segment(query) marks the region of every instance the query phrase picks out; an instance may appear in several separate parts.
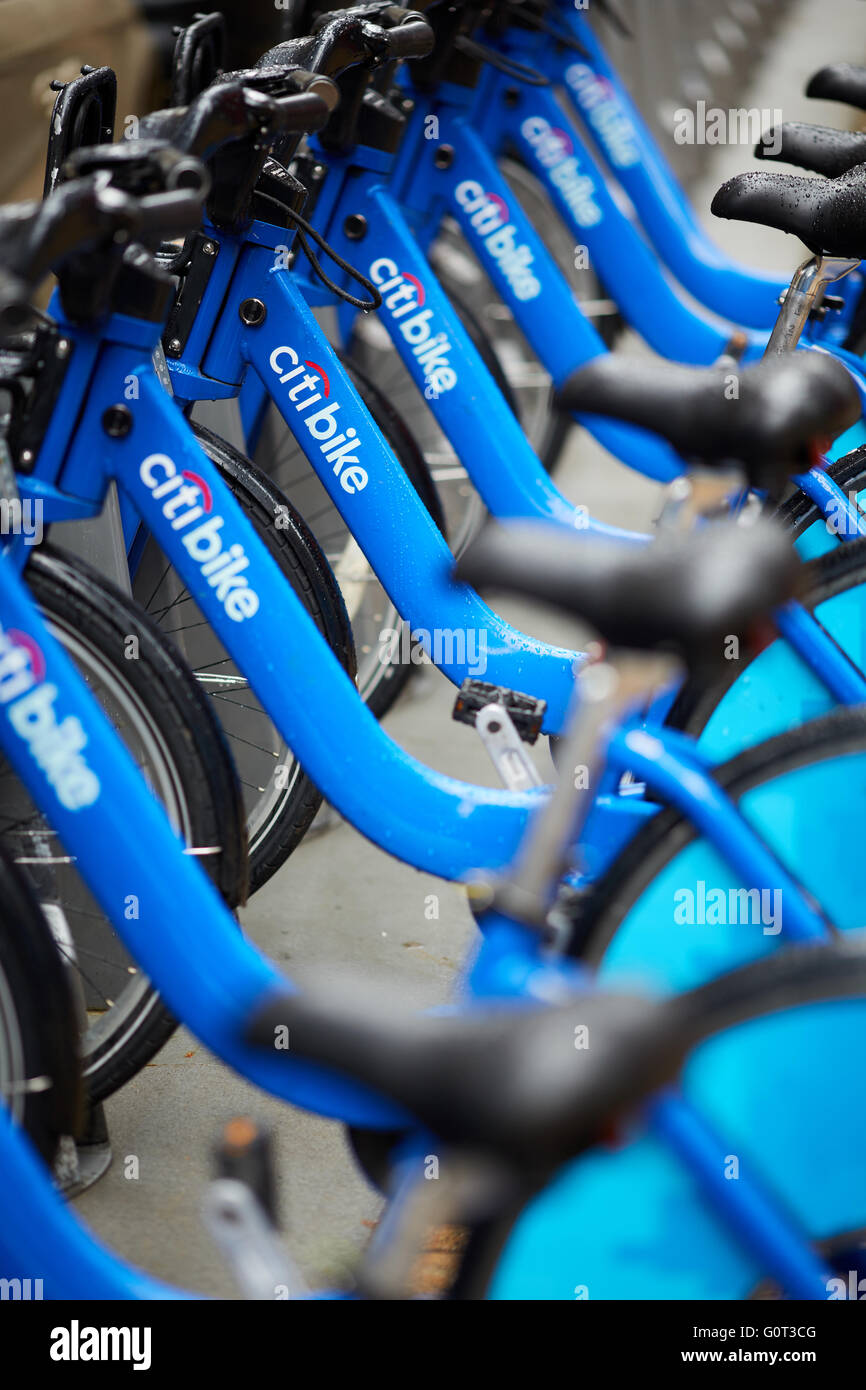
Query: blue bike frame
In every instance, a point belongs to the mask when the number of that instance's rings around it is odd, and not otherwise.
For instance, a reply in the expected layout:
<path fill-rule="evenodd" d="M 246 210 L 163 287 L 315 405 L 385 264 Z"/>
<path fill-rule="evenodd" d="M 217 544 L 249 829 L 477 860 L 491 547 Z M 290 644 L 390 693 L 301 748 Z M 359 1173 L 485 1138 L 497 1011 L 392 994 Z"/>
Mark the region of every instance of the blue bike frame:
<path fill-rule="evenodd" d="M 236 931 L 233 920 L 199 866 L 180 852 L 182 846 L 83 681 L 42 620 L 20 576 L 24 547 L 15 542 L 0 557 L 0 748 L 64 843 L 104 911 L 171 1007 L 206 1044 L 245 1075 L 274 1094 L 318 1112 L 369 1127 L 413 1127 L 400 1108 L 309 1063 L 263 1056 L 239 1043 L 245 1020 L 286 982 Z M 203 612 L 230 647 L 240 646 L 253 687 L 265 702 L 282 687 L 277 657 L 285 634 L 293 680 L 301 679 L 301 698 L 291 702 L 299 717 L 288 732 L 302 761 L 333 766 L 322 754 L 348 733 L 348 763 L 331 783 L 358 812 L 374 798 L 373 766 L 396 817 L 426 809 L 408 788 L 409 763 L 386 740 L 233 500 L 153 374 L 154 325 L 115 318 L 108 343 L 81 332 L 73 354 L 77 371 L 90 380 L 82 417 L 53 485 L 60 494 L 74 480 L 89 481 L 94 510 L 110 477 L 123 488 L 178 569 Z M 785 893 L 787 935 L 816 941 L 826 935 L 825 922 L 716 786 L 685 739 L 624 728 L 611 745 L 611 761 L 658 785 L 712 835 L 745 882 Z M 656 1104 L 653 1123 L 670 1136 L 733 1227 L 745 1233 L 792 1295 L 817 1297 L 827 1271 L 756 1182 L 719 1185 L 710 1133 L 698 1113 L 676 1098 Z M 24 1213 L 50 1234 L 40 1247 L 40 1268 L 61 1287 L 94 1296 L 162 1296 L 163 1287 L 132 1273 L 97 1247 L 87 1250 L 82 1229 L 47 1196 L 45 1180 L 5 1122 L 0 1125 L 0 1166 L 16 1190 L 16 1224 Z M 473 993 L 545 998 L 580 985 L 582 974 L 571 962 L 546 959 L 539 935 L 490 913 L 470 981 Z M 489 819 L 493 799 L 512 804 L 511 826 L 521 828 L 530 800 L 489 795 L 440 778 L 438 807 L 467 842 Z M 110 438 L 100 423 L 131 367 L 140 385 L 127 438 Z M 475 861 L 497 867 L 487 845 Z M 379 759 L 370 757 L 370 735 L 378 744 Z M 456 818 L 446 802 L 461 797 Z M 311 672 L 329 676 L 324 687 Z M 137 913 L 126 913 L 132 894 Z"/>
<path fill-rule="evenodd" d="M 559 23 L 584 49 L 582 56 L 527 31 L 511 30 L 503 48 L 547 75 L 568 97 L 612 175 L 626 193 L 653 248 L 684 288 L 708 309 L 752 329 L 770 331 L 775 320 L 778 297 L 788 286 L 777 277 L 739 265 L 724 254 L 706 235 L 665 156 L 607 56 L 597 32 L 567 0 L 561 0 Z M 857 271 L 840 284 L 838 292 L 846 299 L 846 311 L 815 330 L 815 335 L 841 342 L 865 280 Z M 586 155 L 584 142 L 577 144 L 582 174 Z"/>
<path fill-rule="evenodd" d="M 18 478 L 23 497 L 41 498 L 49 523 L 72 505 L 76 514 L 99 512 L 112 479 L 126 504 L 147 527 L 313 781 L 345 818 L 375 843 L 406 862 L 444 878 L 460 879 L 480 865 L 497 871 L 512 860 L 535 797 L 471 786 L 435 773 L 407 755 L 390 740 L 360 700 L 354 686 L 299 601 L 157 377 L 150 356 L 158 338 L 158 325 L 118 315 L 95 331 L 59 321 L 72 346 L 68 373 L 32 474 Z M 769 866 L 735 810 L 725 818 L 707 757 L 674 731 L 660 729 L 627 751 L 624 765 L 612 754 L 609 776 L 586 831 L 587 860 L 598 873 L 656 806 L 642 798 L 614 794 L 621 772 L 629 768 L 638 781 L 654 787 L 669 753 L 684 773 L 662 782 L 664 794 L 695 824 L 716 824 L 723 849 L 749 883 L 779 885 L 781 868 Z M 317 414 L 331 423 L 328 453 L 339 454 L 337 422 L 357 421 L 359 440 L 369 432 L 361 413 L 353 414 L 349 385 L 336 358 L 322 362 L 322 343 L 313 318 L 306 309 L 297 320 L 247 331 L 227 312 L 217 333 L 234 333 L 239 362 L 246 354 L 276 378 L 288 374 L 281 403 L 313 441 L 324 426 L 314 424 Z M 355 449 L 375 488 L 373 465 L 395 471 L 393 497 L 415 499 L 414 492 L 376 433 L 367 452 Z M 118 383 L 137 382 L 137 396 L 126 402 L 133 424 L 124 438 L 109 437 L 102 425 L 105 412 L 117 403 Z M 461 625 L 479 622 L 497 633 L 496 620 L 468 589 L 454 585 L 450 602 L 466 606 L 454 616 Z M 562 654 L 561 708 L 553 712 L 563 725 L 575 690 L 570 654 Z M 452 557 L 431 523 L 428 529 L 437 546 L 435 566 L 444 586 Z M 345 499 L 363 503 L 368 489 L 354 470 Z M 13 541 L 9 561 L 22 569 L 29 551 L 19 538 Z M 248 254 L 264 268 L 272 263 L 271 253 L 259 247 Z M 363 466 L 340 458 L 339 476 Z M 213 340 L 217 360 L 226 362 L 226 343 Z M 787 920 L 790 931 L 799 932 L 796 913 Z M 342 488 L 332 461 L 333 491 Z M 270 276 L 273 284 L 284 284 L 282 272 Z M 294 402 L 289 397 L 306 380 Z"/>
<path fill-rule="evenodd" d="M 47 630 L 8 555 L 0 553 L 0 589 L 4 627 L 0 631 L 0 747 L 76 861 L 86 882 L 142 967 L 156 981 L 170 1007 L 223 1059 L 272 1093 L 317 1112 L 371 1127 L 413 1127 L 409 1115 L 366 1089 L 292 1056 L 268 1057 L 238 1043 L 247 1018 L 277 990 L 291 987 L 236 930 L 232 918 L 197 863 L 181 854 L 181 845 L 135 766 L 67 656 Z M 175 1292 L 129 1269 L 93 1242 L 53 1194 L 48 1180 L 4 1116 L 0 1118 L 0 1170 L 15 1197 L 0 1236 L 4 1277 L 22 1270 L 17 1261 L 38 1253 L 38 1268 L 52 1295 L 127 1298 L 177 1296 Z M 677 1097 L 655 1104 L 652 1123 L 668 1137 L 733 1227 L 744 1233 L 793 1296 L 816 1297 L 825 1285 L 826 1269 L 755 1181 L 719 1185 L 716 1169 L 717 1144 L 698 1113 Z M 577 988 L 581 975 L 571 963 L 544 961 L 538 935 L 489 914 L 486 940 L 471 977 L 476 994 L 492 986 L 509 995 Z M 801 900 L 801 925 L 817 938 L 825 932 L 820 918 Z M 633 756 L 652 755 L 653 749 L 634 747 Z M 125 911 L 132 895 L 137 902 L 134 917 Z M 226 540 L 234 533 L 229 515 Z"/>

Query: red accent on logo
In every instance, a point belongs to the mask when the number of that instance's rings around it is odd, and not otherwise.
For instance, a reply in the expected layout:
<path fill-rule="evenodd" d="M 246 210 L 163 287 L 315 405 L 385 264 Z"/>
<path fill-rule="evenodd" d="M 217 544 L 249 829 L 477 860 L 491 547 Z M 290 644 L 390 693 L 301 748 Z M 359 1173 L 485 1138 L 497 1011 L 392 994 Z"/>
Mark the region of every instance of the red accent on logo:
<path fill-rule="evenodd" d="M 182 474 L 183 478 L 193 483 L 199 490 L 202 496 L 203 509 L 207 513 L 211 512 L 213 504 L 212 494 L 206 482 L 198 475 L 194 472 L 189 470 L 184 470 Z"/>
<path fill-rule="evenodd" d="M 496 206 L 500 214 L 503 224 L 510 222 L 510 211 L 508 205 L 503 198 L 498 195 L 491 193 L 487 193 L 487 199 Z"/>
<path fill-rule="evenodd" d="M 330 382 L 328 376 L 319 365 L 312 361 L 305 361 L 304 365 L 309 368 L 322 380 L 325 398 L 329 398 L 330 392 Z"/>
<path fill-rule="evenodd" d="M 562 149 L 564 155 L 570 156 L 574 153 L 574 146 L 571 138 L 566 131 L 559 128 L 551 128 L 551 134 L 556 137 Z"/>
<path fill-rule="evenodd" d="M 17 645 L 24 648 L 28 655 L 34 680 L 38 683 L 44 679 L 46 672 L 46 664 L 42 650 L 30 635 L 19 630 L 9 628 L 6 635 Z"/>
<path fill-rule="evenodd" d="M 411 283 L 415 288 L 419 307 L 423 307 L 426 301 L 426 291 L 421 281 L 415 276 L 407 272 L 403 272 L 403 278 Z"/>

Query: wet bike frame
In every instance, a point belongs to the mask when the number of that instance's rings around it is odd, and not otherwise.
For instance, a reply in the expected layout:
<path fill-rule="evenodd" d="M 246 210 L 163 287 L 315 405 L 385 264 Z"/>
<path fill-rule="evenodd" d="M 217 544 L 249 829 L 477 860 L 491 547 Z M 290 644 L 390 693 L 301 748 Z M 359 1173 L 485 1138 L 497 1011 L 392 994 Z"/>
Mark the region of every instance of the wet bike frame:
<path fill-rule="evenodd" d="M 112 479 L 172 559 L 197 602 L 268 708 L 279 709 L 288 740 L 329 798 L 378 843 L 425 868 L 440 856 L 454 873 L 480 863 L 494 869 L 511 859 L 533 799 L 485 792 L 427 773 L 391 745 L 362 705 L 348 679 L 154 376 L 150 356 L 156 337 L 155 326 L 116 316 L 101 337 L 62 325 L 75 347 L 61 402 L 32 475 L 20 479 L 23 494 L 43 499 L 50 520 L 96 513 Z M 27 551 L 20 545 L 0 557 L 0 747 L 68 848 L 109 918 L 174 1009 L 208 1046 L 250 1078 L 285 1099 L 357 1124 L 387 1128 L 411 1123 L 395 1106 L 308 1063 L 267 1058 L 237 1043 L 247 1017 L 286 981 L 237 933 L 233 921 L 199 867 L 183 855 L 169 824 L 71 663 L 45 627 L 21 578 Z M 821 939 L 826 926 L 723 795 L 691 743 L 666 730 L 650 741 L 638 727 L 620 727 L 610 742 L 607 759 L 617 775 L 628 768 L 651 782 L 713 839 L 746 882 L 785 889 L 787 905 L 785 932 L 791 939 Z M 16 1200 L 3 1230 L 17 1260 L 35 1258 L 47 1281 L 62 1279 L 66 1296 L 145 1298 L 176 1295 L 104 1252 L 75 1222 L 4 1117 L 0 1117 L 0 1170 Z M 747 1174 L 736 1183 L 719 1182 L 713 1137 L 699 1115 L 677 1098 L 665 1097 L 653 1107 L 652 1127 L 793 1297 L 826 1297 L 826 1272 L 784 1214 Z M 551 985 L 574 987 L 578 978 L 571 964 L 541 959 L 536 933 L 490 914 L 470 985 L 476 996 L 548 996 Z M 179 475 L 198 494 L 202 517 L 221 523 L 222 554 L 243 548 L 247 587 L 260 603 L 221 601 L 173 523 L 152 492 Z M 322 341 L 296 304 L 292 353 L 317 352 L 310 371 L 322 366 Z M 124 439 L 108 436 L 102 421 L 131 379 L 139 390 L 124 400 L 133 422 Z M 340 402 L 351 401 L 343 373 L 326 353 L 327 401 L 337 384 Z M 267 369 L 268 345 L 250 352 L 238 325 L 230 325 L 238 339 L 237 356 Z M 470 854 L 444 839 L 436 818 L 456 818 Z M 257 249 L 268 247 L 268 273 L 274 270 L 270 231 Z M 134 920 L 123 914 L 131 893 L 138 901 Z M 60 740 L 73 761 L 51 755 Z M 347 405 L 342 423 L 364 419 Z M 281 662 L 292 666 L 289 698 Z M 272 277 L 286 295 L 286 276 Z M 398 819 L 409 806 L 413 824 Z"/>
<path fill-rule="evenodd" d="M 17 477 L 22 498 L 42 501 L 45 523 L 99 514 L 111 482 L 116 483 L 124 511 L 146 526 L 306 771 L 325 796 L 360 832 L 403 861 L 447 879 L 460 879 L 481 865 L 497 871 L 513 858 L 534 796 L 472 786 L 434 772 L 403 752 L 381 729 L 193 434 L 178 407 L 160 383 L 151 358 L 161 325 L 117 314 L 93 330 L 70 324 L 56 301 L 51 309 L 67 342 L 69 362 L 48 430 L 30 472 Z M 417 496 L 360 403 L 287 273 L 273 273 L 273 250 L 252 244 L 239 256 L 240 302 L 269 275 L 272 295 L 278 290 L 287 313 L 277 323 L 272 312 L 258 329 L 245 330 L 239 316 L 225 312 L 216 338 L 232 334 L 238 370 L 247 357 L 264 373 L 292 373 L 279 396 L 288 417 L 304 417 L 288 396 L 293 384 L 309 380 L 301 396 L 333 423 L 332 442 L 355 428 L 369 481 L 362 488 L 356 464 L 330 464 L 326 470 L 332 497 L 352 471 L 347 501 L 358 505 L 359 533 L 375 514 L 378 490 L 406 517 Z M 641 797 L 613 795 L 625 771 L 657 789 L 697 825 L 710 827 L 725 857 L 733 856 L 747 883 L 779 885 L 777 865 L 769 876 L 765 855 L 712 778 L 709 760 L 687 737 L 659 728 L 651 740 L 633 741 L 623 731 L 611 743 L 606 777 L 585 833 L 587 858 L 597 872 L 657 807 Z M 495 634 L 503 626 L 470 589 L 451 580 L 451 554 L 421 507 L 433 560 L 413 581 L 430 588 L 438 575 L 443 614 L 456 629 L 482 625 Z M 553 714 L 562 725 L 576 693 L 572 655 L 561 653 L 561 705 Z M 517 689 L 527 687 L 525 664 L 540 658 L 526 638 L 507 652 Z M 23 570 L 29 549 L 16 537 L 8 558 Z M 115 421 L 121 401 L 127 428 L 118 432 Z M 225 364 L 225 342 L 216 340 L 213 348 Z"/>
<path fill-rule="evenodd" d="M 42 620 L 16 566 L 16 551 L 0 554 L 0 748 L 54 828 L 108 917 L 174 1012 L 223 1060 L 275 1095 L 324 1115 L 373 1128 L 417 1130 L 402 1109 L 341 1076 L 286 1054 L 269 1057 L 240 1043 L 246 1021 L 278 991 L 292 987 L 243 937 L 206 876 L 188 856 L 87 686 Z M 119 352 L 116 340 L 90 358 L 102 378 L 137 361 L 142 388 L 127 441 L 111 441 L 101 428 L 89 442 L 101 460 L 103 478 L 129 484 L 157 538 L 171 543 L 171 525 L 136 482 L 144 459 L 173 459 L 193 470 L 202 498 L 213 483 L 211 518 L 224 518 L 225 544 L 241 544 L 249 558 L 251 586 L 274 604 L 246 618 L 248 654 L 261 692 L 283 685 L 274 661 L 274 637 L 283 618 L 291 618 L 291 660 L 332 663 L 347 701 L 362 704 L 303 609 L 269 568 L 273 563 L 190 434 L 188 449 L 181 448 L 182 422 L 160 387 L 150 383 L 146 342 L 137 353 Z M 654 1142 L 687 1183 L 693 1205 L 708 1202 L 725 1230 L 735 1231 L 753 1258 L 795 1298 L 826 1297 L 827 1268 L 758 1177 L 744 1173 L 737 1183 L 719 1181 L 720 1138 L 693 1105 L 679 1095 L 664 1093 L 652 1104 L 648 1125 Z M 131 1269 L 96 1243 L 61 1203 L 47 1176 L 3 1115 L 0 1119 L 0 1171 L 14 1198 L 0 1234 L 4 1278 L 35 1272 L 64 1297 L 139 1298 L 187 1296 Z M 623 746 L 630 766 L 640 762 L 705 824 L 712 824 L 747 883 L 773 885 L 786 893 L 788 938 L 819 941 L 828 935 L 824 922 L 679 743 L 650 750 L 624 728 L 613 738 L 611 757 Z M 491 913 L 468 984 L 475 997 L 550 998 L 585 985 L 571 962 L 545 958 L 538 933 Z M 323 740 L 339 734 L 346 705 L 322 692 L 312 720 Z M 186 579 L 222 632 L 233 622 L 189 563 Z M 656 1164 L 639 1147 L 636 1158 L 649 1202 L 655 1201 Z M 85 405 L 85 421 L 114 397 L 103 385 Z M 133 337 L 128 325 L 113 324 L 113 334 Z M 420 1134 L 420 1151 L 428 1152 L 431 1136 Z M 370 789 L 370 764 L 363 763 L 364 784 Z"/>
<path fill-rule="evenodd" d="M 582 133 L 585 129 L 617 183 L 625 191 L 654 250 L 684 288 L 707 309 L 744 326 L 769 332 L 775 322 L 778 297 L 788 286 L 775 276 L 739 265 L 709 239 L 657 141 L 610 60 L 596 31 L 568 0 L 561 0 L 558 27 L 583 49 L 580 53 L 543 35 L 512 29 L 505 38 L 502 49 L 546 75 L 566 96 L 585 123 L 579 130 L 568 120 L 563 127 L 579 161 L 581 171 L 596 187 L 605 177 L 589 152 Z M 812 327 L 812 337 L 841 344 L 865 281 L 859 270 L 843 280 L 835 291 L 845 299 L 845 310 Z M 609 247 L 619 249 L 618 271 L 627 243 L 617 240 L 627 219 L 617 206 L 614 224 L 605 221 L 605 236 L 599 235 L 592 256 L 599 269 Z M 549 170 L 537 171 L 552 195 L 557 189 Z M 564 108 L 558 107 L 560 126 Z M 752 151 L 744 146 L 744 160 Z"/>
<path fill-rule="evenodd" d="M 188 337 L 177 357 L 167 361 L 174 391 L 183 402 L 240 396 L 244 434 L 252 448 L 269 402 L 274 402 L 399 612 L 416 631 L 479 631 L 483 623 L 456 621 L 453 586 L 438 581 L 445 548 L 429 516 L 367 418 L 358 421 L 358 398 L 307 305 L 332 304 L 332 295 L 297 265 L 285 271 L 288 231 L 256 221 L 243 238 L 206 229 L 218 252 Z M 597 522 L 563 497 L 541 464 L 433 274 L 403 212 L 383 180 L 383 156 L 377 151 L 361 150 L 333 163 L 318 196 L 314 219 L 336 249 L 370 274 L 386 290 L 382 321 L 491 513 L 501 519 L 536 517 L 634 544 L 647 538 Z M 340 397 L 342 435 L 348 416 L 388 486 L 349 495 L 280 389 L 282 373 L 300 370 L 290 353 L 312 370 L 326 362 L 321 389 Z M 493 683 L 530 692 L 549 701 L 545 730 L 558 731 L 569 699 L 570 663 L 539 643 L 528 652 L 525 639 L 498 619 L 486 677 Z M 781 633 L 836 702 L 858 704 L 866 701 L 866 680 L 822 627 L 798 604 L 778 616 Z M 593 338 L 592 356 L 606 350 L 577 307 L 563 278 L 527 222 L 526 235 L 534 244 L 543 302 L 530 305 L 533 320 L 547 322 L 547 341 L 568 344 L 572 327 Z M 612 421 L 593 419 L 588 422 L 602 444 L 665 482 L 683 472 L 682 460 L 656 436 Z M 825 472 L 816 468 L 795 479 L 843 537 L 866 535 L 866 518 Z M 429 341 L 447 344 L 447 353 L 422 362 L 402 330 L 421 314 Z M 246 299 L 262 304 L 266 313 L 259 327 L 244 329 L 238 310 Z M 346 220 L 362 211 L 367 226 L 360 243 L 345 236 Z M 436 662 L 459 685 L 469 672 L 465 664 Z M 576 365 L 572 351 L 558 373 L 563 380 Z M 673 692 L 654 711 L 660 720 L 674 700 Z M 446 172 L 455 193 L 462 183 L 452 168 Z M 391 313 L 386 307 L 393 293 L 405 296 Z M 521 645 L 519 662 L 504 646 Z M 297 323 L 304 342 L 294 341 Z M 486 156 L 497 179 L 496 161 Z M 519 302 L 509 289 L 515 313 Z M 354 309 L 343 321 L 350 328 Z"/>

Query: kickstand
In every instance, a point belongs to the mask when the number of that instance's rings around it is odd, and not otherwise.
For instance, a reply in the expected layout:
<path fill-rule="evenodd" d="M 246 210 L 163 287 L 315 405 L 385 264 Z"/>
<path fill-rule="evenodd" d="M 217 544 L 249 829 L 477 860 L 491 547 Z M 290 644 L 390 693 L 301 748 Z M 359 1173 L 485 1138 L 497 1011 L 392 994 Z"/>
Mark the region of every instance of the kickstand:
<path fill-rule="evenodd" d="M 68 1198 L 75 1197 L 95 1183 L 108 1169 L 113 1156 L 103 1103 L 99 1102 L 89 1106 L 85 1124 L 77 1140 L 71 1136 L 63 1136 L 54 1167 L 54 1178 L 59 1189 Z"/>

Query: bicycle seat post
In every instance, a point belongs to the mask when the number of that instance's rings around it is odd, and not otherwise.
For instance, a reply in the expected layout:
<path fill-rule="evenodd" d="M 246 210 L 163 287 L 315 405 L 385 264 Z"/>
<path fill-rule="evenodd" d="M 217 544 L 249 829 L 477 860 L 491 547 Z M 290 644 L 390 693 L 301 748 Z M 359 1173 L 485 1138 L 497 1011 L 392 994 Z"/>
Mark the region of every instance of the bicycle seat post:
<path fill-rule="evenodd" d="M 543 929 L 560 880 L 573 867 L 573 850 L 597 793 L 598 781 L 604 764 L 605 733 L 646 700 L 649 694 L 674 680 L 679 664 L 669 654 L 625 652 L 584 668 L 577 680 L 577 696 L 580 702 L 557 758 L 561 774 L 547 804 L 533 816 L 515 861 L 496 885 L 496 903 L 507 915 Z"/>
<path fill-rule="evenodd" d="M 820 307 L 825 288 L 830 284 L 843 278 L 860 265 L 860 259 L 826 256 L 810 257 L 798 267 L 782 300 L 780 313 L 767 345 L 765 356 L 781 355 L 795 350 L 811 314 Z"/>

